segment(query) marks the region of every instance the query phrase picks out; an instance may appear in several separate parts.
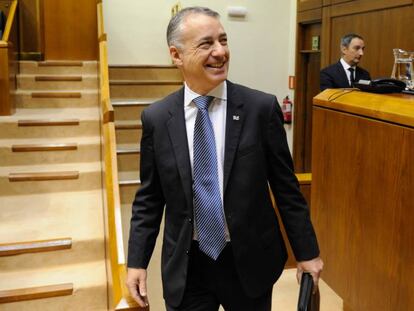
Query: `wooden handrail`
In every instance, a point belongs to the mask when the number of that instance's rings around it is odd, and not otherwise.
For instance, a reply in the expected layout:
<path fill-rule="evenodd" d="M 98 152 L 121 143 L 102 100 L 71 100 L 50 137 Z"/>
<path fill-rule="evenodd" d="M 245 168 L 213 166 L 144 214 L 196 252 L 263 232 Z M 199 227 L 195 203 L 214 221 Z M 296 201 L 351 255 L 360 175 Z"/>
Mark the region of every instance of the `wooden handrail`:
<path fill-rule="evenodd" d="M 96 7 L 97 11 L 98 29 L 98 39 L 105 35 L 104 23 L 103 14 L 102 2 L 99 2 Z"/>
<path fill-rule="evenodd" d="M 114 111 L 110 99 L 107 48 L 106 35 L 104 32 L 104 27 L 102 7 L 102 2 L 97 2 L 97 10 L 99 49 L 99 89 L 102 120 L 103 148 L 104 166 L 105 206 L 105 219 L 107 251 L 106 255 L 109 262 L 107 269 L 109 287 L 108 296 L 110 310 L 149 310 L 149 308 L 140 308 L 130 295 L 125 285 L 126 279 L 126 265 L 123 238 L 120 197 L 118 181 L 118 174 L 115 131 L 114 116 Z"/>
<path fill-rule="evenodd" d="M 108 70 L 107 49 L 107 42 L 102 40 L 99 44 L 99 66 L 100 78 L 99 76 L 100 84 L 100 98 L 104 123 L 110 122 L 114 122 L 113 109 L 110 99 L 109 86 L 109 74 Z"/>
<path fill-rule="evenodd" d="M 3 34 L 2 41 L 8 42 L 12 27 L 15 18 L 18 2 L 17 0 L 13 0 L 10 7 L 9 14 L 8 14 L 4 32 Z"/>

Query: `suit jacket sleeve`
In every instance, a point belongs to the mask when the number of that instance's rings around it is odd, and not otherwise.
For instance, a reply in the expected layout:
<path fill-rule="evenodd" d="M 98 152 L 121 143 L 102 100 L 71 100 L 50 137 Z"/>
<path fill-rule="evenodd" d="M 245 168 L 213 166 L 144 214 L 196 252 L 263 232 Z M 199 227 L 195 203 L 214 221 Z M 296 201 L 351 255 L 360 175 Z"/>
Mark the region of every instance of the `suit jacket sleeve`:
<path fill-rule="evenodd" d="M 325 69 L 324 69 L 320 71 L 320 90 L 323 91 L 326 89 L 331 88 L 335 88 L 334 77 Z"/>
<path fill-rule="evenodd" d="M 150 259 L 153 251 L 159 230 L 165 204 L 165 200 L 162 191 L 158 172 L 154 155 L 153 136 L 153 130 L 151 121 L 144 111 L 141 116 L 143 132 L 141 143 L 141 158 L 140 173 L 141 185 L 136 194 L 132 207 L 132 212 L 130 232 L 128 252 L 128 267 L 141 268 L 147 268 Z"/>
<path fill-rule="evenodd" d="M 319 256 L 319 248 L 314 230 L 310 220 L 309 210 L 305 200 L 300 190 L 298 181 L 294 173 L 293 163 L 288 146 L 285 131 L 283 125 L 283 117 L 280 107 L 275 97 L 272 107 L 272 111 L 269 112 L 270 118 L 267 127 L 267 144 L 268 180 L 276 201 L 277 207 L 279 211 L 291 245 L 297 261 L 309 260 Z"/>

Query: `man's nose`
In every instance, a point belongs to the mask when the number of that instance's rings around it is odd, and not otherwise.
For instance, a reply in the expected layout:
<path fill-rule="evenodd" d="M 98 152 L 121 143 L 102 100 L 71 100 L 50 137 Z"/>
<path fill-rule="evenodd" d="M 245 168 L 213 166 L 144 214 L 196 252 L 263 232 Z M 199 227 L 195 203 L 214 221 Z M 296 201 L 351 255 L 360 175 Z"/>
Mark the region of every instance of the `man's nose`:
<path fill-rule="evenodd" d="M 364 51 L 365 50 L 361 49 L 360 48 L 359 53 L 361 56 L 364 55 Z"/>
<path fill-rule="evenodd" d="M 226 49 L 228 49 L 219 42 L 218 42 L 214 44 L 213 51 L 212 55 L 215 56 L 225 56 L 226 54 Z"/>

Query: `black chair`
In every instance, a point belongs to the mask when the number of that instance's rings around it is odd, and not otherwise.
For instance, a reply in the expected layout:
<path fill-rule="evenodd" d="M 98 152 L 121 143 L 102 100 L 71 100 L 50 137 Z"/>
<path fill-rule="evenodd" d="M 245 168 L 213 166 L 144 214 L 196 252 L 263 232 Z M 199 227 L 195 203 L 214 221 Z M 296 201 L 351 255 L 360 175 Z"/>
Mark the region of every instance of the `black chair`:
<path fill-rule="evenodd" d="M 320 301 L 320 297 L 319 290 L 316 291 L 315 294 L 312 294 L 313 290 L 313 286 L 314 286 L 312 277 L 310 273 L 304 272 L 302 275 L 300 288 L 298 302 L 298 311 L 319 311 Z"/>

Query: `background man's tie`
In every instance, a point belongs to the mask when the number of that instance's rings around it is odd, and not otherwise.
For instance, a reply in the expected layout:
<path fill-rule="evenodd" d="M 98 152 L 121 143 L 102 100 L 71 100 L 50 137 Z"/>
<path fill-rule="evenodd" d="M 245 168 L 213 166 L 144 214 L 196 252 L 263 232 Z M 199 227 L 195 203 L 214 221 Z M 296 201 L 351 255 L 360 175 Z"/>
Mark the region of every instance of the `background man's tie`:
<path fill-rule="evenodd" d="M 217 156 L 214 132 L 211 121 L 208 114 L 208 108 L 214 97 L 210 96 L 200 96 L 193 100 L 198 109 L 194 129 L 193 154 L 193 189 L 195 212 L 196 227 L 199 243 L 200 250 L 215 260 L 224 248 L 226 243 L 224 214 L 219 186 Z"/>
<path fill-rule="evenodd" d="M 350 81 L 351 87 L 354 87 L 355 79 L 355 69 L 351 67 L 347 69 L 350 71 Z"/>

